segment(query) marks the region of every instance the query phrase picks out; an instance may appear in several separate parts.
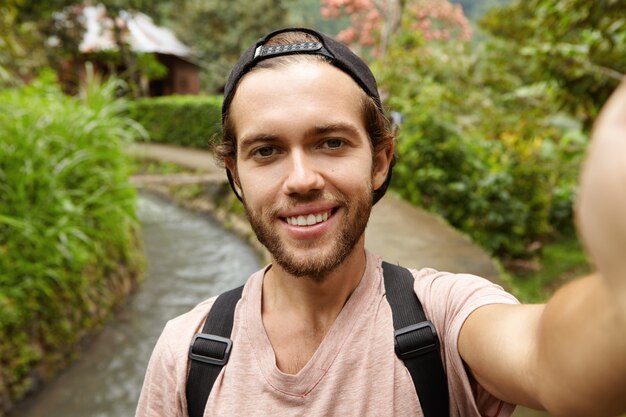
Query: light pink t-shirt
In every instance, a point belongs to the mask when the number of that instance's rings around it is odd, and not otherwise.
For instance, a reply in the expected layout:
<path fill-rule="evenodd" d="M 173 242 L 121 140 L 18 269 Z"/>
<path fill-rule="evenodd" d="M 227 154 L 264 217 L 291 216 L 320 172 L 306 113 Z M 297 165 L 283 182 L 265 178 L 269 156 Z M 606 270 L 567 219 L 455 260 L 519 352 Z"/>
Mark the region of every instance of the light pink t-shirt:
<path fill-rule="evenodd" d="M 261 293 L 264 270 L 256 272 L 248 281 L 236 309 L 232 334 L 233 348 L 229 362 L 218 376 L 208 401 L 204 416 L 249 416 L 254 415 L 305 416 L 423 416 L 408 370 L 394 353 L 392 314 L 385 297 L 380 258 L 367 252 L 367 266 L 363 277 L 315 353 L 303 369 L 296 375 L 285 374 L 276 367 L 274 353 L 261 319 Z M 412 271 L 415 277 L 415 291 L 424 306 L 426 314 L 438 330 L 450 391 L 451 416 L 468 417 L 478 416 L 499 417 L 510 416 L 514 407 L 495 398 L 468 377 L 457 349 L 457 341 L 461 326 L 470 313 L 480 306 L 496 303 L 516 303 L 515 298 L 487 280 L 472 275 L 444 273 L 429 269 Z M 162 417 L 187 416 L 185 388 L 188 365 L 188 348 L 193 335 L 199 331 L 213 302 L 213 298 L 200 304 L 191 311 L 169 322 L 156 345 L 148 367 L 136 415 L 140 417 Z"/>

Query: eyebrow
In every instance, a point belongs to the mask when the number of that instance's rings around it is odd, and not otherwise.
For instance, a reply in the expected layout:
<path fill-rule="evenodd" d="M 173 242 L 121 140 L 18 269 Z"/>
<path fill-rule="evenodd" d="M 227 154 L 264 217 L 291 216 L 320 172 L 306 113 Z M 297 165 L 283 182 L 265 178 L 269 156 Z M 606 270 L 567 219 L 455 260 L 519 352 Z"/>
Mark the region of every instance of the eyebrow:
<path fill-rule="evenodd" d="M 357 128 L 351 124 L 343 123 L 333 123 L 322 125 L 315 126 L 310 129 L 306 132 L 307 136 L 310 135 L 321 135 L 330 133 L 335 132 L 342 132 L 357 136 L 358 136 L 359 132 Z"/>
<path fill-rule="evenodd" d="M 278 141 L 278 136 L 270 134 L 256 134 L 252 135 L 242 138 L 239 142 L 239 146 L 241 150 L 244 150 L 251 147 L 257 143 L 270 143 Z"/>
<path fill-rule="evenodd" d="M 359 132 L 357 128 L 351 124 L 339 122 L 313 126 L 305 132 L 305 136 L 309 137 L 322 135 L 336 132 L 341 133 L 346 133 L 351 135 L 358 136 Z M 258 134 L 254 134 L 244 137 L 239 140 L 239 148 L 243 151 L 253 146 L 258 143 L 274 143 L 279 141 L 280 139 L 279 135 L 262 133 Z"/>

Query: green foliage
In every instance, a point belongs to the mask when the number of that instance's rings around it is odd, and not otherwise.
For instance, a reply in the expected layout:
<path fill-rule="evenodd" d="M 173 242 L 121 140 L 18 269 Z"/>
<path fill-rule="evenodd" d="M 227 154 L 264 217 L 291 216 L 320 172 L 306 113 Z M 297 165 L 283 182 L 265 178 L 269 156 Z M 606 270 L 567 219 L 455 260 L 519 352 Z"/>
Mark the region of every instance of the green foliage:
<path fill-rule="evenodd" d="M 575 190 L 576 172 L 586 141 L 578 123 L 566 116 L 554 117 L 558 108 L 553 99 L 554 91 L 548 84 L 525 85 L 513 72 L 500 72 L 500 62 L 508 59 L 501 43 L 495 42 L 473 52 L 459 43 L 425 44 L 419 35 L 404 29 L 395 38 L 384 61 L 375 66 L 382 89 L 388 93 L 387 106 L 405 116 L 397 143 L 399 158 L 392 186 L 409 201 L 439 213 L 453 225 L 468 233 L 476 242 L 493 253 L 503 257 L 527 256 L 529 248 L 556 231 L 571 231 L 571 208 Z"/>
<path fill-rule="evenodd" d="M 212 137 L 221 131 L 221 106 L 222 98 L 217 96 L 162 96 L 164 97 L 139 99 L 131 103 L 130 110 L 131 117 L 141 124 L 148 132 L 149 140 L 160 143 L 166 143 L 206 149 Z"/>
<path fill-rule="evenodd" d="M 271 30 L 286 26 L 287 11 L 284 4 L 286 0 L 269 0 L 241 1 L 219 0 L 184 0 L 164 5 L 163 9 L 168 23 L 184 41 L 199 53 L 203 69 L 202 80 L 204 88 L 214 94 L 223 87 L 228 73 L 242 52 L 263 35 Z"/>
<path fill-rule="evenodd" d="M 60 366 L 69 347 L 104 318 L 128 290 L 138 267 L 135 234 L 136 222 L 134 212 L 135 190 L 127 181 L 128 165 L 123 147 L 130 142 L 135 131 L 130 121 L 121 116 L 126 103 L 112 98 L 118 86 L 112 81 L 99 86 L 94 84 L 82 89 L 79 98 L 68 98 L 49 82 L 40 80 L 27 87 L 0 91 L 0 312 L 0 411 L 32 386 L 34 377 L 43 377 Z"/>
<path fill-rule="evenodd" d="M 399 162 L 394 174 L 393 186 L 410 202 L 422 205 L 440 214 L 456 227 L 467 232 L 471 237 L 485 248 L 501 256 L 524 256 L 528 245 L 549 232 L 550 192 L 545 185 L 551 182 L 550 160 L 544 158 L 538 147 L 529 145 L 518 137 L 511 136 L 507 142 L 468 136 L 456 130 L 453 124 L 438 120 L 428 113 L 426 107 L 420 107 L 415 110 L 425 112 L 421 116 L 411 115 L 398 141 Z"/>
<path fill-rule="evenodd" d="M 310 27 L 332 36 L 337 34 L 350 24 L 350 19 L 347 15 L 336 19 L 327 19 L 322 16 L 320 12 L 320 0 L 285 0 L 285 6 L 288 12 L 287 22 L 287 26 L 300 27 Z"/>
<path fill-rule="evenodd" d="M 558 240 L 544 246 L 541 254 L 537 259 L 529 261 L 519 261 L 508 265 L 509 272 L 502 275 L 507 284 L 513 291 L 516 297 L 525 303 L 543 303 L 550 297 L 555 290 L 566 282 L 591 272 L 591 267 L 580 242 L 573 237 Z"/>
<path fill-rule="evenodd" d="M 20 83 L 20 78 L 27 78 L 38 68 L 46 64 L 46 57 L 42 46 L 44 40 L 35 22 L 27 21 L 21 21 L 21 8 L 25 7 L 23 0 L 6 0 L 0 3 L 0 86 L 13 86 Z"/>
<path fill-rule="evenodd" d="M 149 80 L 159 79 L 164 77 L 167 75 L 168 71 L 167 67 L 160 62 L 158 60 L 154 54 L 150 53 L 136 53 L 136 59 L 137 71 Z"/>
<path fill-rule="evenodd" d="M 458 3 L 462 5 L 465 15 L 469 17 L 473 21 L 479 18 L 486 13 L 486 11 L 492 8 L 508 4 L 511 0 L 483 0 L 479 1 L 471 0 L 457 0 L 455 1 L 450 1 L 453 3 Z"/>
<path fill-rule="evenodd" d="M 556 98 L 561 106 L 584 121 L 587 127 L 626 72 L 626 20 L 624 0 L 516 0 L 506 7 L 491 10 L 481 21 L 481 26 L 492 34 L 506 41 L 515 54 L 511 54 L 510 58 L 519 63 L 520 73 L 528 83 L 550 82 L 558 86 Z"/>

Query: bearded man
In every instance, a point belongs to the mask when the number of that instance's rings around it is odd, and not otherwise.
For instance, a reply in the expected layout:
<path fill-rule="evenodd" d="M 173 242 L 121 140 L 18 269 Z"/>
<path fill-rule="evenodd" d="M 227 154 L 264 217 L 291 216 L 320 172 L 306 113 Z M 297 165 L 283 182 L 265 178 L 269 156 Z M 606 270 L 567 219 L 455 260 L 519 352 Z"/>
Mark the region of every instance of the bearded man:
<path fill-rule="evenodd" d="M 403 355 L 396 355 L 399 333 L 394 334 L 395 311 L 390 305 L 387 277 L 381 259 L 365 249 L 364 233 L 372 207 L 383 195 L 390 180 L 394 158 L 393 132 L 385 116 L 374 78 L 366 64 L 339 42 L 311 29 L 284 29 L 266 35 L 241 56 L 226 84 L 222 115 L 223 141 L 215 151 L 223 160 L 233 189 L 243 202 L 253 231 L 271 253 L 272 263 L 251 276 L 237 297 L 229 319 L 206 318 L 216 302 L 214 297 L 168 323 L 151 357 L 137 412 L 137 417 L 213 415 L 422 416 L 436 391 L 420 390 L 431 379 L 437 385 L 438 371 L 409 371 Z M 564 416 L 614 416 L 626 410 L 626 205 L 626 122 L 626 85 L 620 88 L 599 122 L 586 167 L 578 210 L 579 229 L 599 272 L 560 288 L 546 305 L 522 305 L 496 285 L 473 275 L 442 273 L 431 269 L 413 270 L 409 292 L 421 300 L 429 324 L 410 327 L 438 333 L 435 356 L 442 364 L 446 409 L 440 416 L 510 416 L 516 403 Z M 216 362 L 207 354 L 197 354 L 195 343 L 221 342 L 227 352 L 208 384 L 191 376 L 196 362 Z M 230 320 L 228 335 L 220 339 L 202 332 L 201 327 Z M 207 395 L 199 402 L 190 398 L 203 389 Z"/>

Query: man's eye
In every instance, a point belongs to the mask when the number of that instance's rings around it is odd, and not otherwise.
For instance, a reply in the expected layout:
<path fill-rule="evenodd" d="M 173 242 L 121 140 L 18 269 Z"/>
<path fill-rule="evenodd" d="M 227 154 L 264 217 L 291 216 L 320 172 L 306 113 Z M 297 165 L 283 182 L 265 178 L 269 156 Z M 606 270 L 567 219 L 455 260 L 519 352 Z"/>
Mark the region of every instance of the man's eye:
<path fill-rule="evenodd" d="M 255 149 L 254 155 L 257 156 L 264 157 L 268 157 L 272 156 L 275 152 L 275 149 L 272 147 L 266 146 L 268 147 L 263 147 L 256 150 Z"/>
<path fill-rule="evenodd" d="M 344 143 L 344 141 L 340 139 L 329 139 L 325 141 L 323 145 L 325 148 L 334 149 L 342 147 Z"/>

